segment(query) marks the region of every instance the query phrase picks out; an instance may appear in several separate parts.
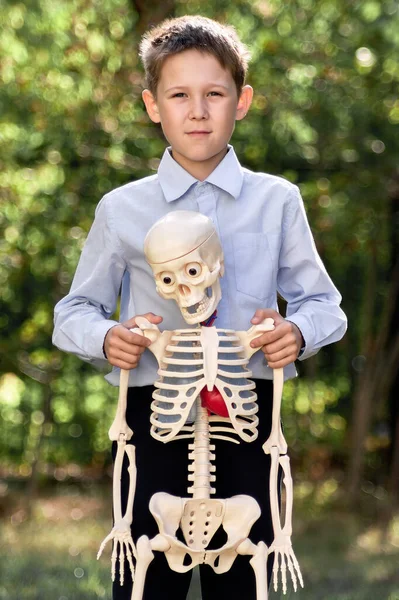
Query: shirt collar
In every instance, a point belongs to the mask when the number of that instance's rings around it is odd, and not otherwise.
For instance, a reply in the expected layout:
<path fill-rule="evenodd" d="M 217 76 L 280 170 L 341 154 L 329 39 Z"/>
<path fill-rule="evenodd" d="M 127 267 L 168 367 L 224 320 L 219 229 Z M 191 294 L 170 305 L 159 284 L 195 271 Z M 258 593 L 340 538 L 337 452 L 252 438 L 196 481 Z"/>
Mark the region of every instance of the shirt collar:
<path fill-rule="evenodd" d="M 199 182 L 174 160 L 171 154 L 171 149 L 169 146 L 165 151 L 158 169 L 158 176 L 161 187 L 167 202 L 175 201 L 188 191 L 189 188 Z M 225 191 L 237 199 L 241 191 L 243 180 L 243 171 L 234 151 L 233 147 L 229 145 L 227 154 L 205 181 L 214 185 Z"/>

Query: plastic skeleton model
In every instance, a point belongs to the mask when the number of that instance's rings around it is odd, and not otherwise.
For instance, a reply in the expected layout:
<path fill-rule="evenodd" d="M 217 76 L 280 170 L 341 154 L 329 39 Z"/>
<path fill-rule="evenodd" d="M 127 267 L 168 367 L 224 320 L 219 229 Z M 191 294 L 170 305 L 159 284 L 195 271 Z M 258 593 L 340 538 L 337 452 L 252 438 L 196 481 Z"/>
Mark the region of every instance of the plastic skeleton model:
<path fill-rule="evenodd" d="M 217 438 L 236 443 L 254 441 L 258 434 L 257 399 L 247 366 L 251 355 L 257 350 L 250 347 L 250 342 L 263 332 L 273 329 L 273 320 L 269 319 L 245 332 L 200 325 L 212 316 L 221 297 L 219 278 L 223 275 L 223 254 L 215 229 L 207 217 L 191 211 L 175 211 L 160 219 L 147 234 L 144 251 L 155 277 L 158 294 L 177 302 L 184 318 L 193 328 L 162 332 L 143 317 L 136 317 L 137 331 L 152 341 L 150 348 L 159 363 L 159 378 L 156 382 L 151 409 L 151 435 L 162 443 L 185 437 L 194 440 L 189 446 L 189 493 L 193 498 L 180 498 L 161 492 L 152 495 L 149 508 L 158 525 L 159 534 L 150 540 L 146 535 L 139 538 L 136 549 L 130 532 L 136 480 L 134 445 L 127 444 L 133 434 L 125 419 L 128 372 L 122 370 L 117 413 L 108 436 L 118 443 L 114 472 L 113 492 L 115 525 L 100 547 L 98 557 L 109 540 L 113 540 L 112 575 L 114 580 L 116 561 L 120 560 L 120 583 L 123 584 L 125 556 L 128 560 L 134 581 L 132 600 L 142 600 L 147 569 L 156 551 L 164 552 L 171 570 L 184 573 L 199 564 L 208 564 L 217 573 L 224 573 L 230 569 L 237 555 L 249 555 L 256 579 L 257 600 L 268 600 L 267 557 L 274 552 L 273 580 L 276 591 L 280 572 L 285 594 L 288 568 L 296 591 L 298 580 L 303 587 L 300 569 L 291 545 L 293 489 L 286 442 L 281 429 L 280 412 L 283 383 L 283 369 L 275 369 L 271 434 L 263 446 L 264 452 L 271 455 L 270 494 L 274 540 L 269 548 L 264 542 L 253 544 L 249 536 L 252 525 L 262 513 L 256 500 L 244 494 L 225 499 L 211 498 L 215 491 L 211 484 L 215 482 L 214 449 L 211 440 Z M 120 482 L 123 458 L 126 451 L 129 461 L 130 483 L 126 513 L 122 516 Z M 278 493 L 278 467 L 283 469 L 283 480 L 286 490 L 285 524 L 280 523 Z M 228 539 L 222 548 L 207 550 L 210 540 L 221 525 L 225 531 Z M 179 540 L 175 534 L 180 529 L 186 543 Z"/>

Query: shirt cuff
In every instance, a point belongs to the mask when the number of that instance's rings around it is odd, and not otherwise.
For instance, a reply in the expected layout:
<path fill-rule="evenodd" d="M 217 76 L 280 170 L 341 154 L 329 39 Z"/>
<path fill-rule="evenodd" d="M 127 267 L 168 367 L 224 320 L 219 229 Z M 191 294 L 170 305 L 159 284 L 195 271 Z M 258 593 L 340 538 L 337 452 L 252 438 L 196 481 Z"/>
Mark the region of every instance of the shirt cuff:
<path fill-rule="evenodd" d="M 103 346 L 105 337 L 110 329 L 115 326 L 119 324 L 119 322 L 111 320 L 105 320 L 90 324 L 91 328 L 86 350 L 91 359 L 99 359 L 103 361 L 107 360 L 105 357 L 103 350 Z"/>
<path fill-rule="evenodd" d="M 301 348 L 297 358 L 300 360 L 303 360 L 311 356 L 317 352 L 317 350 L 314 350 L 314 342 L 315 336 L 314 331 L 312 325 L 304 315 L 300 313 L 295 313 L 291 315 L 286 320 L 291 322 L 295 324 L 299 329 L 301 333 L 304 340 L 304 346 Z"/>

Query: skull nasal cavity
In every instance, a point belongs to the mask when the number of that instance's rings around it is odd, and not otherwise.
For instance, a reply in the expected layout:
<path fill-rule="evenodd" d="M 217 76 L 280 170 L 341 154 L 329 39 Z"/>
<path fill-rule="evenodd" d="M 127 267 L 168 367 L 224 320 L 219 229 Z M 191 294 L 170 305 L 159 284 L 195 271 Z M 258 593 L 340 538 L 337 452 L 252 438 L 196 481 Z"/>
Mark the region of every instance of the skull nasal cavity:
<path fill-rule="evenodd" d="M 181 284 L 178 286 L 180 294 L 185 297 L 185 296 L 189 296 L 191 292 L 189 287 L 185 285 Z"/>

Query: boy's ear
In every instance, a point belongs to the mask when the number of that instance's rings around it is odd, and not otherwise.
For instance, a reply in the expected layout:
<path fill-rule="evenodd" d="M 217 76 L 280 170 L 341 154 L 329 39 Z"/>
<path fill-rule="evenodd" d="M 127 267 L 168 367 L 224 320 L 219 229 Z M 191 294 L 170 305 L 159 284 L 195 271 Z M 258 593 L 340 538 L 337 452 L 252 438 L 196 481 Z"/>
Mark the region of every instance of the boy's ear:
<path fill-rule="evenodd" d="M 156 123 L 160 123 L 160 117 L 158 108 L 156 100 L 151 92 L 146 88 L 142 93 L 142 98 L 146 107 L 147 112 L 151 120 Z"/>
<path fill-rule="evenodd" d="M 240 97 L 238 101 L 236 112 L 236 120 L 242 120 L 246 115 L 250 107 L 252 101 L 253 95 L 253 88 L 249 85 L 245 85 L 242 90 Z"/>

